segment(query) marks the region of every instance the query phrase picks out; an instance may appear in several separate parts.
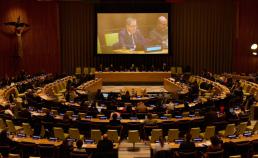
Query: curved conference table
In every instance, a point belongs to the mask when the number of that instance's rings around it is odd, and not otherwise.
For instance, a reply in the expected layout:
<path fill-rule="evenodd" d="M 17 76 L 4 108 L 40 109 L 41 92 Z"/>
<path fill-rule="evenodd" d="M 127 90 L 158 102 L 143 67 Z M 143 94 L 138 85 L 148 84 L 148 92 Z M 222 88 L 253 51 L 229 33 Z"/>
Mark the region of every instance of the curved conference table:
<path fill-rule="evenodd" d="M 132 82 L 158 82 L 162 83 L 164 79 L 164 78 L 168 78 L 171 77 L 171 72 L 169 71 L 162 72 L 158 71 L 148 72 L 121 72 L 115 71 L 117 72 L 95 72 L 95 77 L 98 78 L 102 78 L 103 80 L 103 82 L 107 82 L 112 83 L 117 82 L 115 83 L 121 82 L 125 83 Z"/>

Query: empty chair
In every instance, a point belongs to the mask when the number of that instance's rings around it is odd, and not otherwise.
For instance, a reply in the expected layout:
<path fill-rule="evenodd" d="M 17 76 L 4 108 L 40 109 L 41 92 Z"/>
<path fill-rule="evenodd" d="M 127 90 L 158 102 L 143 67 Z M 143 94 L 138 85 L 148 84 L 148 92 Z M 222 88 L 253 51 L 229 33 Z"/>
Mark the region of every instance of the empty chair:
<path fill-rule="evenodd" d="M 128 133 L 128 141 L 129 143 L 133 143 L 133 149 L 131 150 L 135 150 L 135 143 L 140 142 L 140 138 L 138 130 L 129 130 Z"/>
<path fill-rule="evenodd" d="M 75 75 L 81 75 L 81 67 L 76 67 L 75 71 Z"/>
<path fill-rule="evenodd" d="M 246 131 L 247 126 L 247 122 L 241 122 L 237 127 L 237 135 L 242 134 Z"/>
<path fill-rule="evenodd" d="M 88 75 L 89 73 L 89 68 L 88 67 L 84 67 L 83 69 L 83 73 L 84 75 Z"/>
<path fill-rule="evenodd" d="M 107 132 L 108 138 L 114 142 L 114 143 L 118 143 L 120 139 L 120 136 L 119 138 L 117 130 L 108 130 Z"/>
<path fill-rule="evenodd" d="M 66 113 L 69 117 L 73 117 L 71 116 L 75 113 L 72 111 L 66 111 Z"/>
<path fill-rule="evenodd" d="M 55 109 L 51 109 L 51 113 L 54 115 L 58 115 L 58 111 Z"/>
<path fill-rule="evenodd" d="M 183 70 L 182 67 L 176 67 L 177 73 L 178 74 L 180 75 L 183 74 Z"/>
<path fill-rule="evenodd" d="M 152 129 L 150 138 L 150 142 L 153 143 L 158 140 L 159 140 L 160 137 L 162 137 L 162 129 Z"/>
<path fill-rule="evenodd" d="M 11 120 L 6 120 L 7 128 L 8 126 L 8 131 L 11 133 L 16 133 L 20 130 L 22 130 L 22 127 L 18 126 L 14 126 L 13 121 Z"/>
<path fill-rule="evenodd" d="M 235 132 L 235 124 L 228 124 L 226 127 L 226 129 L 222 131 L 219 131 L 219 135 L 220 134 L 225 137 L 230 136 L 228 135 L 233 135 Z"/>
<path fill-rule="evenodd" d="M 80 119 L 81 118 L 85 118 L 86 117 L 86 113 L 82 113 L 80 112 L 78 114 Z"/>
<path fill-rule="evenodd" d="M 254 133 L 256 133 L 257 130 L 258 132 L 258 122 L 257 120 L 255 124 L 252 128 L 252 126 L 249 126 L 246 128 Z"/>
<path fill-rule="evenodd" d="M 54 137 L 58 138 L 58 139 L 62 140 L 66 139 L 69 135 L 65 133 L 64 132 L 62 128 L 58 127 L 54 127 L 53 129 L 54 133 Z"/>
<path fill-rule="evenodd" d="M 101 131 L 97 129 L 93 129 L 92 131 L 91 129 L 91 139 L 94 140 L 95 144 L 96 143 L 100 142 L 98 141 L 101 140 Z"/>
<path fill-rule="evenodd" d="M 23 131 L 24 129 L 24 134 L 26 134 L 26 136 L 32 136 L 33 135 L 33 131 L 29 123 L 22 123 Z"/>
<path fill-rule="evenodd" d="M 6 125 L 3 119 L 1 117 L 0 120 L 0 131 L 1 131 L 6 128 Z"/>
<path fill-rule="evenodd" d="M 215 135 L 215 126 L 207 126 L 205 130 L 205 133 L 201 133 L 200 135 L 202 135 L 200 136 L 207 140 L 211 139 L 209 138 Z"/>
<path fill-rule="evenodd" d="M 224 152 L 224 150 L 220 150 L 222 151 L 208 152 L 207 151 L 208 158 L 223 158 L 224 154 L 223 156 Z"/>
<path fill-rule="evenodd" d="M 78 139 L 83 140 L 84 138 L 84 136 L 80 134 L 79 130 L 76 128 L 69 128 L 69 137 L 73 139 L 77 139 L 78 141 Z"/>
<path fill-rule="evenodd" d="M 177 72 L 176 71 L 176 67 L 171 67 L 171 71 L 170 69 L 172 75 L 176 74 Z"/>
<path fill-rule="evenodd" d="M 177 129 L 169 129 L 168 134 L 167 141 L 170 142 L 174 142 L 174 140 L 179 138 L 179 130 Z"/>
<path fill-rule="evenodd" d="M 192 136 L 192 138 L 199 138 L 200 134 L 200 128 L 191 128 L 190 133 Z"/>

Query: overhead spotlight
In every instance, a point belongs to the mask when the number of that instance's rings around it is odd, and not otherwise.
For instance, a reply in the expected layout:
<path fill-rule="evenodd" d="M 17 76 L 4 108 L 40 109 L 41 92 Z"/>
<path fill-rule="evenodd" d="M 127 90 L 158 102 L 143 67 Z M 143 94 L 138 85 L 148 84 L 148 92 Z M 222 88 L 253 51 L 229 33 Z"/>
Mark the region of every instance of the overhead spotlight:
<path fill-rule="evenodd" d="M 256 50 L 258 46 L 257 44 L 252 44 L 251 47 L 252 50 Z"/>
<path fill-rule="evenodd" d="M 257 56 L 258 55 L 257 52 L 252 52 L 253 55 Z"/>

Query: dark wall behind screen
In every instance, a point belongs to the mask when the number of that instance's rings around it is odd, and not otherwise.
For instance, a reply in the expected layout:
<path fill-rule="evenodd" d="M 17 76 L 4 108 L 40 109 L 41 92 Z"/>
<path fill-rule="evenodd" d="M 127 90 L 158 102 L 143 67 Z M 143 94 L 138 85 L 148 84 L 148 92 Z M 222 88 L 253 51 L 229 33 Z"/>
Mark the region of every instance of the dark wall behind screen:
<path fill-rule="evenodd" d="M 139 56 L 135 55 L 105 55 L 103 56 L 95 54 L 95 34 L 96 28 L 95 9 L 94 4 L 90 4 L 81 2 L 60 2 L 60 31 L 61 37 L 62 71 L 65 72 L 74 72 L 76 66 L 95 66 L 101 63 L 107 66 L 111 64 L 127 66 L 133 64 L 138 65 L 142 64 L 160 66 L 165 62 L 170 66 L 184 66 L 189 65 L 193 72 L 200 72 L 204 68 L 214 72 L 227 72 L 231 71 L 232 65 L 232 60 L 235 26 L 235 6 L 233 0 L 209 0 L 208 2 L 203 0 L 190 0 L 182 3 L 171 4 L 171 19 L 170 24 L 171 28 L 170 37 L 171 53 L 167 55 Z"/>

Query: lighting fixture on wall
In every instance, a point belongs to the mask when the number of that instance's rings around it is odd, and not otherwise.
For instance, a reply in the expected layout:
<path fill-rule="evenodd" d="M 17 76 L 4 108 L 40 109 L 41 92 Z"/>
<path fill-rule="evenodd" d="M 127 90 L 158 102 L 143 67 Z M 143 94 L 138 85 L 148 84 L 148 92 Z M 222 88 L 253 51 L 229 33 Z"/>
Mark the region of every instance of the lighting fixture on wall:
<path fill-rule="evenodd" d="M 258 45 L 255 43 L 251 45 L 252 55 L 257 56 L 258 55 L 257 51 Z"/>

